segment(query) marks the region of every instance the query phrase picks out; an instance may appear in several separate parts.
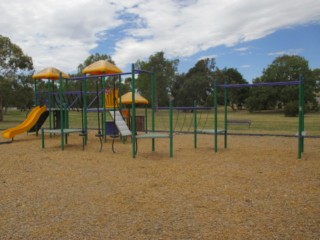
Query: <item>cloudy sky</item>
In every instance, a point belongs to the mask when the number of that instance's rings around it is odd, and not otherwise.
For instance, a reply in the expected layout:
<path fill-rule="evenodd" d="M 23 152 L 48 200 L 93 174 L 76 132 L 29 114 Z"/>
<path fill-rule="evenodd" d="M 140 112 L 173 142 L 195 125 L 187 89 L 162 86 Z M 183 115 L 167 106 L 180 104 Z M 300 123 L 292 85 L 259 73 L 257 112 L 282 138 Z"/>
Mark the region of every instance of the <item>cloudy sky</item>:
<path fill-rule="evenodd" d="M 120 0 L 67 0 L 63 1 L 55 0 L 12 0 L 1 1 L 0 34 L 8 37 L 22 48 L 24 52 L 33 58 L 36 71 L 48 66 L 55 66 L 66 72 L 75 72 L 78 65 L 84 61 L 90 54 L 97 52 L 110 55 L 119 67 L 127 71 L 131 63 L 148 58 L 152 54 L 159 51 L 164 51 L 166 57 L 171 59 L 180 58 L 179 71 L 184 72 L 193 66 L 199 59 L 206 57 L 215 57 L 218 68 L 229 67 L 237 68 L 248 81 L 260 75 L 263 69 L 276 57 L 283 54 L 298 54 L 305 57 L 309 62 L 311 68 L 320 67 L 320 0 L 266 0 L 262 1 L 252 0 Z"/>

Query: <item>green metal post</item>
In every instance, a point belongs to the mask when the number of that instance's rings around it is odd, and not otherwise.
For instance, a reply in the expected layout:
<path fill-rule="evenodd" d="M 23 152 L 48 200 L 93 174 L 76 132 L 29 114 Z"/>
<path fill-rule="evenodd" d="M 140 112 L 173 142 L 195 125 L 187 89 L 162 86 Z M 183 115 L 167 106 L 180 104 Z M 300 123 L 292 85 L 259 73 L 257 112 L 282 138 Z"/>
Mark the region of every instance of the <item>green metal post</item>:
<path fill-rule="evenodd" d="M 87 143 L 88 138 L 87 133 L 87 81 L 85 78 L 83 81 L 83 116 L 85 136 L 85 146 Z"/>
<path fill-rule="evenodd" d="M 170 99 L 169 106 L 170 110 L 169 111 L 169 115 L 170 131 L 170 158 L 174 157 L 173 156 L 173 112 L 172 108 L 173 110 L 172 104 L 173 106 L 172 101 L 172 99 Z"/>
<path fill-rule="evenodd" d="M 152 110 L 151 121 L 152 127 L 151 125 L 152 129 L 152 132 L 155 132 L 155 73 L 153 72 L 151 76 L 151 90 L 152 96 L 151 95 Z M 155 151 L 155 140 L 153 137 L 152 142 L 152 151 Z"/>
<path fill-rule="evenodd" d="M 301 74 L 302 88 L 302 132 L 306 131 L 305 130 L 304 116 L 305 112 L 305 94 L 304 79 L 302 75 Z M 303 135 L 302 138 L 302 154 L 304 151 L 304 139 L 305 135 Z"/>
<path fill-rule="evenodd" d="M 119 87 L 118 93 L 119 91 L 119 97 L 120 95 L 119 100 L 120 98 L 119 104 L 119 108 L 122 109 L 122 97 L 121 99 L 122 93 L 122 79 L 120 74 L 119 76 L 119 85 L 118 89 Z"/>
<path fill-rule="evenodd" d="M 299 118 L 298 135 L 298 159 L 301 159 L 303 150 L 303 138 L 302 134 L 303 128 L 303 81 L 301 75 L 299 81 L 300 81 L 299 86 Z"/>
<path fill-rule="evenodd" d="M 148 131 L 148 112 L 147 105 L 145 105 L 145 133 L 149 132 Z"/>
<path fill-rule="evenodd" d="M 54 88 L 54 83 L 52 79 L 52 83 L 50 79 L 48 79 L 48 97 L 49 113 L 49 128 L 51 131 L 52 127 L 52 99 Z M 50 137 L 51 139 L 52 135 L 50 132 Z"/>
<path fill-rule="evenodd" d="M 194 148 L 197 148 L 197 112 L 196 107 L 197 103 L 195 99 L 194 104 L 193 116 L 194 130 Z"/>
<path fill-rule="evenodd" d="M 217 119 L 217 94 L 218 96 L 217 89 L 217 83 L 215 80 L 214 85 L 214 149 L 216 153 L 218 150 L 218 138 L 217 131 L 218 127 L 216 126 L 218 126 Z"/>
<path fill-rule="evenodd" d="M 62 82 L 62 75 L 60 72 L 59 81 L 59 91 L 60 111 L 60 124 L 61 136 L 60 134 L 61 142 L 61 150 L 64 150 L 64 121 L 63 104 L 63 97 L 62 93 L 63 89 Z"/>
<path fill-rule="evenodd" d="M 227 120 L 227 89 L 228 88 L 224 87 L 224 148 L 227 148 L 227 133 L 228 129 Z M 225 82 L 224 84 L 226 85 L 227 83 Z"/>
<path fill-rule="evenodd" d="M 132 97 L 132 118 L 131 122 L 132 140 L 132 155 L 134 159 L 136 155 L 135 148 L 136 150 L 136 138 L 135 134 L 136 130 L 135 131 L 136 127 L 135 118 L 136 114 L 135 105 L 135 68 L 133 63 L 132 66 L 132 79 L 131 83 Z"/>
<path fill-rule="evenodd" d="M 42 148 L 46 147 L 45 146 L 44 139 L 44 128 L 42 128 L 41 131 L 41 136 L 42 144 Z"/>
<path fill-rule="evenodd" d="M 107 142 L 106 133 L 106 113 L 105 96 L 105 77 L 102 77 L 101 80 L 102 97 L 102 101 L 103 115 L 102 127 L 103 138 L 105 143 Z"/>
<path fill-rule="evenodd" d="M 67 103 L 65 103 L 63 104 L 64 108 L 64 126 L 65 130 L 67 128 L 69 128 L 69 115 L 68 117 L 69 113 L 67 107 Z M 67 134 L 69 133 L 65 134 L 65 144 L 68 144 L 68 138 L 69 134 Z"/>

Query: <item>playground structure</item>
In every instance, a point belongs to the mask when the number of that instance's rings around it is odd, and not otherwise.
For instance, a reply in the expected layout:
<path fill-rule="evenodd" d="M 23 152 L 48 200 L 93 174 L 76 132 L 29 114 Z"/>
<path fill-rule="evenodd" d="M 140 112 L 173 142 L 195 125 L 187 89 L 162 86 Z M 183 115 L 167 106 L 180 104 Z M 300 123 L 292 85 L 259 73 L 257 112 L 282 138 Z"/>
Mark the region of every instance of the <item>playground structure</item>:
<path fill-rule="evenodd" d="M 193 113 L 193 120 L 187 124 L 189 129 L 193 128 L 194 140 L 194 148 L 197 148 L 197 134 L 209 134 L 214 135 L 214 151 L 218 152 L 218 135 L 224 135 L 224 147 L 227 148 L 228 130 L 228 125 L 233 123 L 228 119 L 227 112 L 227 89 L 231 88 L 250 87 L 276 86 L 299 85 L 299 123 L 297 136 L 298 140 L 298 158 L 300 159 L 304 150 L 304 139 L 306 135 L 304 128 L 304 90 L 302 76 L 299 81 L 247 84 L 232 84 L 214 85 L 214 101 L 213 108 L 197 107 L 196 101 L 192 107 L 177 108 L 173 109 L 171 100 L 169 108 L 161 108 L 169 111 L 169 124 L 164 131 L 155 130 L 154 80 L 154 73 L 147 71 L 139 70 L 135 70 L 133 64 L 131 72 L 123 73 L 120 69 L 109 71 L 106 66 L 102 65 L 104 61 L 98 61 L 99 65 L 95 63 L 84 69 L 83 73 L 88 75 L 71 78 L 67 75 L 56 69 L 50 68 L 41 71 L 33 76 L 35 79 L 42 78 L 48 79 L 48 91 L 43 93 L 37 92 L 37 85 L 35 80 L 35 103 L 46 102 L 49 118 L 49 129 L 42 128 L 42 147 L 44 148 L 45 133 L 61 135 L 61 142 L 60 144 L 62 151 L 67 143 L 69 134 L 74 133 L 78 133 L 83 139 L 82 144 L 84 148 L 87 143 L 87 111 L 93 111 L 97 112 L 98 125 L 98 132 L 96 135 L 100 140 L 101 143 L 100 152 L 108 134 L 113 138 L 113 144 L 115 137 L 132 137 L 132 157 L 135 158 L 137 151 L 137 145 L 138 139 L 144 139 L 148 138 L 152 140 L 152 151 L 155 151 L 155 140 L 158 138 L 169 138 L 170 157 L 173 157 L 173 133 L 183 132 L 185 122 L 185 118 L 179 131 L 175 131 L 177 123 L 173 124 L 173 110 L 191 110 Z M 136 121 L 136 104 L 148 104 L 147 100 L 142 98 L 135 90 L 135 78 L 136 74 L 149 74 L 152 85 L 151 110 L 151 130 L 148 129 L 147 112 L 147 108 L 145 108 L 145 115 L 146 119 L 145 134 L 136 135 L 137 126 Z M 41 124 L 37 124 L 43 112 L 30 120 L 33 115 L 32 113 L 22 125 L 10 130 L 3 131 L 3 137 L 12 138 L 17 134 L 24 132 L 33 128 L 34 131 L 39 131 Z M 218 130 L 217 105 L 217 93 L 219 88 L 224 89 L 224 127 Z M 125 96 L 119 97 L 119 89 L 115 89 L 115 83 L 118 79 L 121 87 L 121 75 L 132 75 L 131 87 L 132 91 Z M 208 111 L 214 110 L 213 128 L 205 128 L 206 123 L 199 129 L 198 111 Z M 68 111 L 73 110 L 81 111 L 82 128 L 69 128 Z M 63 88 L 63 82 L 66 78 L 69 81 L 81 81 L 81 87 L 80 91 L 67 92 Z M 96 81 L 96 92 L 88 92 L 86 88 L 86 81 L 92 79 Z M 108 131 L 106 117 L 109 113 L 114 124 L 114 130 Z M 114 89 L 106 89 L 105 84 L 106 78 L 113 78 Z M 53 92 L 53 85 L 55 80 L 59 80 L 59 92 Z M 125 114 L 130 123 L 129 124 L 122 120 Z M 126 103 L 132 109 L 121 109 Z M 208 117 L 208 112 L 204 121 L 207 123 Z M 248 120 L 241 122 L 242 123 L 248 124 Z M 91 100 L 88 102 L 89 96 L 91 96 Z M 44 101 L 42 95 L 46 97 Z"/>
<path fill-rule="evenodd" d="M 218 135 L 222 135 L 224 139 L 224 149 L 228 146 L 229 125 L 234 124 L 239 124 L 244 125 L 250 128 L 252 121 L 247 119 L 228 119 L 227 103 L 228 89 L 232 88 L 255 87 L 265 87 L 269 86 L 273 87 L 282 86 L 291 86 L 298 85 L 297 99 L 299 100 L 299 116 L 298 120 L 297 133 L 293 134 L 278 134 L 278 136 L 287 137 L 296 137 L 298 140 L 298 159 L 301 159 L 304 148 L 304 140 L 306 136 L 304 121 L 304 81 L 301 75 L 298 81 L 282 82 L 259 83 L 249 84 L 226 84 L 220 85 L 214 84 L 214 98 L 213 107 L 198 107 L 195 101 L 193 107 L 178 107 L 174 108 L 177 117 L 175 119 L 173 130 L 174 133 L 193 133 L 194 137 L 194 148 L 197 148 L 198 134 L 208 134 L 214 136 L 214 142 L 213 146 L 215 152 L 218 152 Z M 220 125 L 220 129 L 218 129 L 219 122 L 218 119 L 218 109 L 217 98 L 219 89 L 223 89 L 224 93 L 224 106 L 223 121 Z M 263 134 L 236 134 L 239 135 L 264 136 L 270 136 L 270 134 Z M 213 111 L 213 119 L 208 119 L 209 112 Z M 180 112 L 184 112 L 184 116 L 182 116 L 178 125 Z M 161 107 L 157 110 L 168 110 L 168 107 Z M 187 117 L 186 112 L 189 112 L 192 117 Z M 204 118 L 202 112 L 206 112 Z M 202 120 L 202 124 L 198 123 Z M 200 118 L 198 113 L 198 112 L 200 112 Z"/>
<path fill-rule="evenodd" d="M 152 114 L 151 121 L 152 122 L 151 131 L 142 134 L 136 135 L 136 104 L 148 104 L 147 100 L 138 95 L 137 100 L 135 98 L 135 74 L 149 74 L 154 87 L 154 76 L 152 72 L 139 70 L 135 70 L 133 65 L 131 72 L 124 73 L 119 69 L 115 67 L 110 69 L 110 63 L 103 61 L 99 61 L 89 66 L 83 70 L 84 76 L 78 77 L 68 78 L 61 73 L 50 78 L 46 75 L 37 74 L 34 78 L 45 78 L 49 80 L 49 90 L 43 95 L 47 96 L 47 100 L 49 113 L 49 129 L 41 128 L 42 138 L 42 148 L 45 148 L 45 134 L 56 135 L 61 135 L 60 146 L 62 151 L 68 142 L 68 135 L 72 133 L 78 133 L 83 139 L 82 143 L 83 149 L 87 143 L 88 120 L 87 115 L 88 111 L 93 111 L 97 112 L 98 126 L 98 132 L 96 135 L 100 140 L 101 145 L 100 150 L 101 151 L 103 143 L 107 141 L 108 127 L 105 115 L 110 114 L 112 119 L 118 131 L 110 134 L 113 139 L 118 136 L 123 137 L 131 136 L 132 148 L 133 149 L 132 156 L 135 157 L 137 153 L 137 140 L 148 138 L 152 139 L 152 151 L 155 151 L 155 138 L 170 138 L 170 156 L 173 157 L 172 137 L 172 133 L 157 133 L 154 128 L 154 113 Z M 130 123 L 131 127 L 131 132 L 128 127 L 123 125 L 124 121 L 118 116 L 121 111 L 121 96 L 119 99 L 119 90 L 115 88 L 115 83 L 118 78 L 121 87 L 121 76 L 130 75 L 132 79 L 131 106 L 131 119 Z M 81 110 L 82 128 L 69 128 L 68 111 L 72 109 Z M 63 83 L 67 79 L 70 81 L 81 81 L 81 92 L 64 92 Z M 87 88 L 87 81 L 92 79 L 96 81 L 96 96 L 88 104 L 88 95 Z M 106 78 L 113 78 L 114 88 L 106 90 L 105 87 Z M 53 93 L 53 80 L 59 80 L 59 93 Z M 35 102 L 43 101 L 38 93 L 35 91 Z M 125 96 L 123 104 L 129 104 L 128 97 Z M 154 95 L 152 98 L 152 108 L 154 112 Z M 35 80 L 35 90 L 38 88 Z M 88 108 L 95 105 L 95 108 Z M 172 116 L 168 116 L 172 121 Z M 126 131 L 122 130 L 125 126 Z"/>
<path fill-rule="evenodd" d="M 197 148 L 197 133 L 212 134 L 214 135 L 214 151 L 217 152 L 218 150 L 218 134 L 224 134 L 224 148 L 227 148 L 228 129 L 227 100 L 227 89 L 230 88 L 255 87 L 278 86 L 287 86 L 298 85 L 299 87 L 298 100 L 299 98 L 299 112 L 298 133 L 296 134 L 298 138 L 298 159 L 301 159 L 302 155 L 304 151 L 304 139 L 306 135 L 304 127 L 304 88 L 303 79 L 301 75 L 299 81 L 281 82 L 262 83 L 244 84 L 228 84 L 218 85 L 215 81 L 214 88 L 214 129 L 203 129 L 199 131 L 197 129 L 197 110 L 194 111 L 194 148 Z M 223 88 L 224 90 L 224 129 L 218 129 L 218 122 L 217 111 L 218 107 L 217 105 L 218 87 Z M 196 107 L 196 102 L 194 104 Z"/>
<path fill-rule="evenodd" d="M 37 103 L 36 93 L 35 95 L 35 99 L 36 107 L 32 109 L 32 110 L 24 122 L 17 126 L 3 131 L 2 136 L 5 138 L 11 138 L 12 142 L 14 138 L 17 134 L 20 134 L 28 131 L 32 132 L 36 132 L 37 135 L 39 133 L 38 132 L 44 122 L 48 116 L 49 114 L 49 118 L 51 118 L 50 109 L 48 113 L 47 110 L 45 106 L 44 105 L 38 106 Z M 62 73 L 57 69 L 52 67 L 48 67 L 33 75 L 33 78 L 40 78 L 44 76 L 50 81 L 50 79 L 54 80 L 58 79 L 60 74 L 65 78 L 69 78 L 69 74 Z M 35 93 L 37 92 L 36 83 L 35 84 L 35 88 L 34 86 Z"/>

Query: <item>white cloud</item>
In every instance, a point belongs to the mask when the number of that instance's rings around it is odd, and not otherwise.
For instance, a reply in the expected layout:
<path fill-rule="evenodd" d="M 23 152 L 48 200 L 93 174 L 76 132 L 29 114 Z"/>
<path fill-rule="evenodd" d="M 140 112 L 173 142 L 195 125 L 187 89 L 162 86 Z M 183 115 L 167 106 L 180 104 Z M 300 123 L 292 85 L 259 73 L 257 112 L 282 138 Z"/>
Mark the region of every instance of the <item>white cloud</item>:
<path fill-rule="evenodd" d="M 116 50 L 114 56 L 115 61 L 123 65 L 129 62 L 135 61 L 137 57 L 144 58 L 157 51 L 165 51 L 168 57 L 173 56 L 186 57 L 209 48 L 221 45 L 232 46 L 240 42 L 261 38 L 281 28 L 286 28 L 301 24 L 305 24 L 313 21 L 320 22 L 320 2 L 316 0 L 296 1 L 289 0 L 285 1 L 271 0 L 262 2 L 254 0 L 232 1 L 202 0 L 189 2 L 186 6 L 182 7 L 175 1 L 166 0 L 164 1 L 146 1 L 127 11 L 136 15 L 145 25 L 138 29 L 127 29 L 128 36 L 119 41 L 116 45 Z M 144 40 L 137 34 L 142 33 L 147 34 L 148 38 Z M 139 51 L 133 53 L 132 46 Z M 243 48 L 238 50 L 242 52 L 248 49 Z M 127 43 L 130 38 L 130 44 Z"/>
<path fill-rule="evenodd" d="M 247 64 L 243 65 L 241 65 L 240 68 L 251 68 L 251 65 Z"/>
<path fill-rule="evenodd" d="M 249 50 L 249 47 L 242 47 L 240 48 L 235 48 L 234 51 L 239 52 L 245 52 Z"/>
<path fill-rule="evenodd" d="M 292 49 L 281 51 L 271 52 L 266 55 L 270 56 L 274 56 L 287 55 L 297 55 L 303 51 L 304 50 L 300 48 L 298 49 Z"/>
<path fill-rule="evenodd" d="M 75 71 L 78 64 L 82 63 L 99 42 L 109 40 L 112 35 L 117 33 L 114 51 L 109 53 L 121 68 L 139 59 L 143 59 L 158 51 L 165 51 L 167 57 L 176 57 L 183 58 L 219 45 L 233 46 L 240 42 L 261 38 L 279 29 L 291 27 L 312 22 L 320 23 L 320 2 L 316 0 L 269 0 L 265 1 L 247 0 L 238 1 L 230 0 L 221 1 L 215 0 L 163 0 L 159 1 L 151 0 L 128 0 L 124 1 L 104 0 L 91 1 L 87 0 L 70 0 L 66 1 L 46 0 L 13 0 L 0 2 L 0 7 L 2 11 L 0 21 L 1 34 L 9 37 L 15 43 L 22 47 L 25 52 L 33 58 L 37 70 L 50 65 L 58 67 L 65 71 Z M 243 48 L 236 51 L 242 52 L 247 49 Z"/>
<path fill-rule="evenodd" d="M 82 62 L 89 55 L 89 51 L 97 46 L 97 41 L 106 36 L 100 33 L 121 25 L 123 21 L 116 18 L 117 6 L 108 4 L 104 1 L 95 1 L 94 5 L 91 1 L 81 0 L 62 1 L 48 0 L 39 1 L 37 0 L 12 0 L 0 3 L 2 14 L 0 24 L 1 34 L 9 37 L 12 41 L 20 46 L 29 55 L 33 58 L 34 64 L 37 70 L 52 65 L 66 71 L 76 70 L 77 65 Z"/>
<path fill-rule="evenodd" d="M 204 56 L 200 56 L 202 57 L 198 58 L 198 62 L 200 60 L 213 58 L 217 58 L 219 56 L 217 55 L 208 55 Z"/>

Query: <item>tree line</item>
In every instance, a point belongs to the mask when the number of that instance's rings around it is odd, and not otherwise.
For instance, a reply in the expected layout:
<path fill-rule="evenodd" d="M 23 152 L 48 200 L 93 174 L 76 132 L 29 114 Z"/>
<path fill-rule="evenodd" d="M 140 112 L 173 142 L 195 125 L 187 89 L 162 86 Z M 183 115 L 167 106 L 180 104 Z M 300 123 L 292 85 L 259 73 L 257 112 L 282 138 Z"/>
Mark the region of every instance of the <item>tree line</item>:
<path fill-rule="evenodd" d="M 179 59 L 166 59 L 164 52 L 157 52 L 145 60 L 138 60 L 135 64 L 136 69 L 143 69 L 155 71 L 155 106 L 168 106 L 170 97 L 174 99 L 174 106 L 192 106 L 195 100 L 199 106 L 213 106 L 214 83 L 221 84 L 244 84 L 248 82 L 236 68 L 217 68 L 215 58 L 201 59 L 185 73 L 178 73 Z M 33 81 L 32 77 L 34 70 L 32 58 L 26 55 L 19 46 L 11 42 L 9 38 L 0 35 L 0 109 L 6 109 L 11 106 L 21 109 L 31 108 L 34 104 L 33 93 Z M 265 110 L 284 109 L 285 114 L 294 116 L 298 111 L 298 86 L 279 86 L 275 87 L 243 88 L 228 89 L 228 105 L 234 110 L 245 108 L 251 112 Z M 320 88 L 320 68 L 310 69 L 308 61 L 299 55 L 285 55 L 275 58 L 273 62 L 264 69 L 261 76 L 253 80 L 253 83 L 297 81 L 300 75 L 304 76 L 305 88 L 305 102 L 307 111 L 315 111 L 319 108 L 317 98 Z M 151 102 L 151 84 L 150 77 L 146 74 L 140 74 L 136 82 L 137 90 Z M 115 63 L 109 55 L 96 53 L 91 55 L 78 65 L 78 72 L 74 76 L 80 75 L 83 68 L 96 61 L 104 59 Z M 79 91 L 81 84 L 77 81 L 66 81 L 63 89 Z M 122 80 L 121 89 L 121 94 L 131 90 L 131 77 Z M 46 81 L 39 81 L 38 86 L 39 91 L 48 89 Z M 88 91 L 96 91 L 95 81 L 88 81 Z M 223 91 L 218 91 L 218 104 L 223 104 Z M 107 86 L 112 89 L 114 78 L 107 78 Z"/>
<path fill-rule="evenodd" d="M 178 59 L 174 60 L 169 60 L 165 58 L 163 52 L 159 52 L 149 57 L 148 61 L 138 61 L 136 66 L 146 69 L 154 69 L 156 74 L 156 106 L 167 106 L 169 101 L 169 97 L 174 97 L 175 106 L 192 106 L 195 99 L 199 106 L 213 106 L 213 92 L 215 81 L 218 85 L 227 84 L 246 84 L 248 83 L 237 69 L 233 68 L 226 68 L 220 69 L 216 67 L 215 59 L 211 58 L 203 59 L 199 60 L 187 73 L 177 73 Z M 273 86 L 269 87 L 243 88 L 230 88 L 228 91 L 228 105 L 234 110 L 245 108 L 251 112 L 266 110 L 283 109 L 286 116 L 296 116 L 298 113 L 298 86 Z M 317 111 L 319 108 L 317 98 L 320 88 L 320 68 L 311 70 L 307 60 L 300 56 L 294 55 L 284 55 L 278 57 L 268 66 L 263 71 L 261 76 L 253 80 L 253 83 L 276 82 L 287 82 L 299 80 L 300 74 L 304 79 L 306 111 Z M 150 80 L 144 75 L 138 77 L 137 85 L 139 90 L 144 96 L 150 96 L 151 86 Z M 218 91 L 218 104 L 223 104 L 224 100 L 223 91 Z"/>

